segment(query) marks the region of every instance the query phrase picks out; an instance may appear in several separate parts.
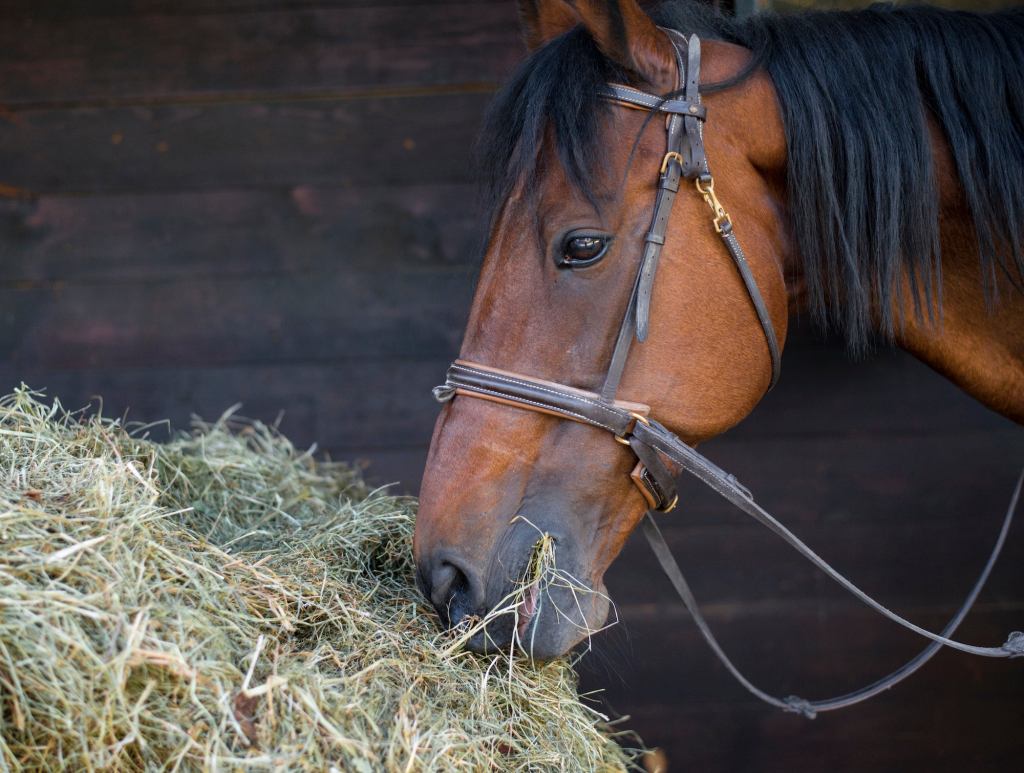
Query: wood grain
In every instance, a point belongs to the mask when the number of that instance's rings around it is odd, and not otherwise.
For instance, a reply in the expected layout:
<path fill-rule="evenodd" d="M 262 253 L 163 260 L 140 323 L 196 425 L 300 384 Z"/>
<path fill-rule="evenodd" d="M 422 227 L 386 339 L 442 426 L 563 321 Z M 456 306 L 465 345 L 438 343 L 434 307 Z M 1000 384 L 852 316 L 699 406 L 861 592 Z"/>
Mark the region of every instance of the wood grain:
<path fill-rule="evenodd" d="M 323 8 L 356 9 L 370 7 L 382 8 L 429 5 L 438 0 L 91 0 L 87 3 L 71 2 L 51 2 L 43 6 L 33 0 L 4 0 L 0 5 L 0 18 L 21 19 L 29 18 L 40 23 L 55 24 L 69 18 L 158 14 L 191 16 L 201 14 L 238 14 L 256 11 L 287 11 L 294 12 Z M 507 4 L 508 0 L 473 0 L 472 5 Z"/>
<path fill-rule="evenodd" d="M 595 643 L 596 650 L 584 662 L 583 689 L 602 689 L 600 704 L 607 709 L 630 714 L 628 726 L 642 728 L 645 742 L 665 750 L 672 770 L 750 771 L 985 770 L 1012 769 L 1022 712 L 1018 701 L 1024 679 L 1013 663 L 980 659 L 944 651 L 910 680 L 865 704 L 809 720 L 764 706 L 745 693 L 715 660 L 688 620 L 661 612 L 658 620 L 631 621 L 626 613 L 626 629 Z M 885 627 L 855 604 L 828 609 L 778 604 L 760 614 L 750 614 L 745 606 L 713 621 L 721 642 L 753 680 L 776 694 L 815 697 L 837 694 L 877 679 L 917 653 L 917 642 Z M 983 607 L 964 627 L 964 636 L 996 642 L 1018 624 L 1024 611 L 1019 604 L 1006 608 Z M 938 626 L 941 614 L 918 612 L 921 620 Z"/>
<path fill-rule="evenodd" d="M 383 274 L 432 268 L 473 267 L 478 264 L 482 233 L 476 185 L 429 183 L 409 186 L 348 187 L 299 185 L 280 189 L 240 189 L 142 195 L 47 196 L 22 200 L 0 199 L 0 238 L 4 246 L 4 259 L 0 263 L 0 285 L 27 287 L 56 283 L 108 282 L 121 284 L 170 279 L 196 279 L 313 273 L 335 269 L 374 271 Z"/>
<path fill-rule="evenodd" d="M 351 93 L 448 84 L 493 84 L 504 78 L 525 49 L 508 30 L 517 22 L 514 3 L 434 3 L 415 5 L 350 4 L 342 7 L 257 8 L 244 6 L 236 11 L 212 3 L 194 14 L 168 4 L 133 13 L 70 12 L 48 22 L 28 15 L 0 26 L 0 101 L 12 109 L 22 105 L 93 103 L 146 103 L 233 97 L 239 95 L 296 95 L 324 92 Z"/>
<path fill-rule="evenodd" d="M 66 406 L 76 408 L 102 398 L 103 414 L 145 423 L 167 419 L 173 429 L 186 429 L 193 414 L 212 420 L 238 403 L 240 414 L 270 423 L 281 417 L 281 428 L 297 446 L 307 447 L 314 444 L 338 458 L 365 459 L 381 449 L 421 449 L 427 444 L 437 407 L 429 391 L 439 379 L 437 362 L 383 359 L 318 365 L 205 368 L 102 368 L 71 371 L 0 364 L 0 387 L 5 393 L 22 381 L 61 399 Z M 166 425 L 153 429 L 155 437 L 166 437 Z M 381 385 L 402 383 L 402 389 L 384 389 Z"/>
<path fill-rule="evenodd" d="M 289 188 L 299 185 L 372 186 L 470 181 L 470 151 L 488 94 L 448 93 L 432 96 L 307 100 L 285 102 L 228 103 L 145 107 L 44 109 L 13 113 L 9 120 L 0 120 L 0 182 L 36 196 L 49 193 L 92 193 L 209 190 L 246 187 Z"/>
<path fill-rule="evenodd" d="M 383 272 L 353 270 L 342 257 L 333 268 L 310 274 L 290 274 L 239 278 L 177 279 L 127 284 L 120 283 L 70 284 L 0 290 L 0 303 L 12 322 L 0 338 L 0 356 L 10 363 L 25 367 L 149 367 L 275 363 L 281 365 L 359 357 L 437 357 L 456 352 L 465 320 L 464 309 L 472 289 L 470 270 Z"/>

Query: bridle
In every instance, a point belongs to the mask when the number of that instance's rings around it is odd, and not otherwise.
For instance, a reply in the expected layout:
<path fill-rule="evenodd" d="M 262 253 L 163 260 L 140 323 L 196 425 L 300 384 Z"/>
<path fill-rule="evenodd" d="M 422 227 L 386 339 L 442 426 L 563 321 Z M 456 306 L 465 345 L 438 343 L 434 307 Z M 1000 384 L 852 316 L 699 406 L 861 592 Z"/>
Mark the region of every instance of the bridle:
<path fill-rule="evenodd" d="M 633 340 L 644 342 L 648 336 L 653 285 L 672 210 L 682 182 L 691 180 L 711 210 L 713 226 L 736 267 L 764 334 L 771 367 L 769 390 L 777 383 L 781 369 L 781 354 L 771 317 L 736 235 L 730 217 L 718 199 L 704 150 L 702 127 L 707 115 L 699 95 L 700 43 L 695 35 L 688 42 L 673 30 L 664 30 L 672 43 L 678 70 L 681 96 L 659 97 L 625 85 L 609 84 L 598 95 L 605 101 L 629 108 L 666 114 L 666 151 L 662 159 L 651 224 L 645 236 L 643 252 L 600 393 L 592 393 L 458 359 L 449 368 L 446 384 L 434 391 L 440 401 L 461 394 L 506 403 L 596 426 L 612 432 L 616 441 L 631 447 L 639 461 L 631 476 L 652 510 L 669 513 L 678 502 L 675 481 L 678 470 L 663 462 L 648 438 L 660 427 L 649 419 L 650 406 L 615 400 Z"/>
<path fill-rule="evenodd" d="M 642 343 L 647 337 L 652 288 L 674 201 L 683 180 L 692 181 L 712 212 L 713 225 L 739 273 L 764 333 L 771 365 L 770 389 L 777 382 L 782 358 L 770 315 L 733 229 L 732 220 L 718 200 L 704 150 L 702 128 L 707 116 L 699 94 L 700 43 L 696 35 L 687 40 L 675 31 L 665 30 L 675 53 L 680 88 L 665 98 L 624 85 L 608 84 L 598 96 L 617 105 L 666 115 L 666 151 L 661 164 L 651 225 L 645 237 L 643 253 L 602 388 L 596 393 L 459 359 L 448 370 L 445 384 L 434 389 L 435 398 L 444 403 L 458 395 L 481 399 L 581 423 L 611 432 L 615 441 L 630 447 L 638 461 L 630 476 L 649 506 L 644 522 L 645 533 L 660 564 L 709 645 L 729 671 L 750 693 L 774 706 L 809 717 L 864 701 L 905 679 L 945 646 L 976 655 L 1000 658 L 1024 656 L 1024 633 L 1012 632 L 1003 647 L 981 647 L 949 639 L 969 611 L 996 562 L 1011 523 L 1024 480 L 1021 474 L 991 555 L 967 599 L 940 634 L 916 626 L 872 598 L 837 571 L 757 503 L 747 488 L 649 416 L 649 406 L 615 399 L 634 337 Z M 652 515 L 652 511 L 669 512 L 677 505 L 676 476 L 686 471 L 782 538 L 826 575 L 880 614 L 932 641 L 921 653 L 892 674 L 857 691 L 826 700 L 810 701 L 797 697 L 777 698 L 756 687 L 735 667 L 712 634 Z"/>

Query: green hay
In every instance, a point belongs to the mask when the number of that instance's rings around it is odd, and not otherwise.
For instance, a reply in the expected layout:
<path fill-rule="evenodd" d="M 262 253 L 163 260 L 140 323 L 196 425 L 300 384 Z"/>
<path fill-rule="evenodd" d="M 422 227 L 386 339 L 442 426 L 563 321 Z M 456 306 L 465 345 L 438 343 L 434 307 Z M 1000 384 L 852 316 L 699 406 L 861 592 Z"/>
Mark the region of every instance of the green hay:
<path fill-rule="evenodd" d="M 599 715 L 577 697 L 575 673 L 565 659 L 537 666 L 521 658 L 473 655 L 461 646 L 484 621 L 452 634 L 440 633 L 413 583 L 411 548 L 415 501 L 370 490 L 344 465 L 315 461 L 265 425 L 226 418 L 165 445 L 134 437 L 113 420 L 72 416 L 24 388 L 0 400 L 0 770 L 469 770 L 620 770 L 632 763 Z M 536 573 L 551 560 L 550 546 L 543 547 Z"/>

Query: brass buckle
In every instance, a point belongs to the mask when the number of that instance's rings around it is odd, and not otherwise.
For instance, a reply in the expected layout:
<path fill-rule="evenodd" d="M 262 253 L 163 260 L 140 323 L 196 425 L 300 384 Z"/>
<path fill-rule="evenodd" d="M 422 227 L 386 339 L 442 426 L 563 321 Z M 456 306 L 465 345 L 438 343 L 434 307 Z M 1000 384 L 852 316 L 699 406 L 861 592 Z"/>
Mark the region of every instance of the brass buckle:
<path fill-rule="evenodd" d="M 615 435 L 614 437 L 615 441 L 627 446 L 631 445 L 628 439 L 628 435 L 632 434 L 632 427 L 627 430 L 626 435 L 622 436 Z M 630 416 L 634 419 L 634 427 L 636 422 L 638 421 L 650 427 L 650 421 L 642 415 L 636 412 L 630 412 Z"/>
<path fill-rule="evenodd" d="M 714 214 L 713 221 L 716 231 L 721 234 L 726 225 L 731 225 L 731 219 L 716 195 L 714 188 L 714 178 L 709 175 L 704 178 L 698 177 L 695 181 L 695 185 L 707 204 L 711 209 Z"/>
<path fill-rule="evenodd" d="M 678 492 L 674 497 L 672 501 L 665 507 L 659 508 L 658 512 L 665 514 L 670 512 L 675 509 L 678 504 L 679 500 Z"/>
<path fill-rule="evenodd" d="M 667 171 L 668 165 L 671 160 L 675 160 L 681 168 L 684 166 L 684 160 L 681 154 L 675 151 L 668 151 L 665 155 L 661 164 L 660 170 L 660 174 L 664 175 Z"/>

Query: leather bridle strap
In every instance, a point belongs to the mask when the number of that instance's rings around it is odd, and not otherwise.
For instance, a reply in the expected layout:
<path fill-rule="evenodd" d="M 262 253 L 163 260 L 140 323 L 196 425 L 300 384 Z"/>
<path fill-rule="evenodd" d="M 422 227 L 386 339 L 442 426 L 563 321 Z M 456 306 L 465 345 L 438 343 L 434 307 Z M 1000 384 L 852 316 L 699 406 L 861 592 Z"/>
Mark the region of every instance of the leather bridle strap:
<path fill-rule="evenodd" d="M 591 425 L 608 431 L 623 439 L 630 430 L 638 415 L 646 416 L 650 408 L 644 404 L 619 401 L 609 403 L 604 401 L 595 393 L 539 379 L 528 377 L 460 359 L 452 363 L 447 372 L 445 384 L 434 388 L 432 392 L 438 401 L 445 402 L 460 394 L 549 414 L 561 418 Z"/>
<path fill-rule="evenodd" d="M 776 534 L 828 577 L 880 614 L 940 646 L 945 646 L 975 655 L 998 658 L 1024 656 L 1024 633 L 1013 632 L 1002 647 L 976 646 L 949 638 L 969 608 L 998 556 L 1015 511 L 1024 474 L 1018 484 L 999 537 L 985 570 L 960 611 L 942 633 L 935 633 L 909 621 L 878 602 L 834 568 L 755 501 L 749 489 L 660 424 L 634 408 L 636 404 L 603 402 L 595 393 L 569 388 L 550 382 L 458 360 L 450 367 L 445 384 L 433 390 L 439 401 L 451 400 L 456 394 L 487 399 L 518 408 L 554 415 L 607 431 L 629 446 L 641 460 L 657 460 L 646 469 L 656 475 L 658 486 L 675 498 L 675 475 L 687 472 Z M 652 519 L 644 526 L 657 558 L 711 646 L 735 676 L 739 673 L 721 650 L 701 614 L 681 572 Z M 828 701 L 809 702 L 794 698 L 768 700 L 771 704 L 809 715 L 852 703 L 850 695 Z M 932 655 L 931 647 L 894 674 L 856 694 L 861 701 L 903 679 Z M 750 689 L 754 686 L 739 674 L 740 681 Z M 763 698 L 768 695 L 753 688 L 753 693 Z"/>
<path fill-rule="evenodd" d="M 760 700 L 789 712 L 799 713 L 812 719 L 819 713 L 848 707 L 869 699 L 893 687 L 913 674 L 932 658 L 943 647 L 943 641 L 935 640 L 908 662 L 886 676 L 860 689 L 828 699 L 811 701 L 795 696 L 780 698 L 767 693 L 756 686 L 734 665 L 713 634 L 680 568 L 674 558 L 653 516 L 648 511 L 643 520 L 644 533 L 662 569 L 693 619 L 703 637 L 720 661 L 743 687 Z M 955 632 L 972 607 L 997 561 L 1003 547 L 1019 501 L 1024 475 L 1023 471 L 1019 477 L 995 544 L 981 573 L 959 609 L 942 631 L 940 636 L 944 641 Z M 999 657 L 1018 657 L 1024 654 L 1024 634 L 1013 632 L 1003 647 L 1009 654 Z"/>
<path fill-rule="evenodd" d="M 601 397 L 606 401 L 613 401 L 623 374 L 633 339 L 645 342 L 649 329 L 649 315 L 653 284 L 675 199 L 683 174 L 697 172 L 688 161 L 692 154 L 683 155 L 688 136 L 685 132 L 684 115 L 694 121 L 706 118 L 706 112 L 699 102 L 699 93 L 687 94 L 686 100 L 664 100 L 627 86 L 610 84 L 598 95 L 613 103 L 666 113 L 666 151 L 660 166 L 659 179 L 651 223 L 644 239 L 643 251 L 601 391 Z M 684 68 L 680 48 L 672 43 L 677 65 L 677 77 L 681 78 Z M 699 63 L 699 43 L 695 54 Z"/>
<path fill-rule="evenodd" d="M 649 406 L 614 399 L 634 336 L 642 341 L 647 337 L 653 283 L 673 204 L 682 178 L 691 179 L 712 211 L 714 225 L 737 269 L 765 335 L 771 362 L 770 389 L 779 377 L 781 354 L 768 311 L 733 229 L 732 221 L 718 200 L 703 148 L 702 123 L 707 117 L 698 92 L 700 48 L 696 35 L 683 43 L 677 32 L 665 30 L 675 50 L 682 96 L 658 97 L 627 86 L 609 85 L 600 94 L 609 102 L 666 114 L 666 153 L 662 162 L 653 216 L 603 387 L 597 393 L 458 359 L 450 366 L 445 383 L 433 390 L 439 402 L 462 395 L 577 422 L 611 433 L 617 442 L 630 447 L 638 462 L 631 476 L 651 510 L 670 511 L 677 504 L 676 479 L 683 471 L 693 476 L 772 531 L 834 581 L 882 615 L 933 642 L 922 653 L 885 678 L 856 692 L 828 700 L 813 702 L 794 697 L 779 699 L 755 687 L 732 663 L 713 636 L 682 573 L 649 512 L 645 518 L 644 531 L 660 563 L 709 645 L 727 668 L 751 693 L 774 706 L 809 715 L 858 703 L 890 687 L 910 675 L 943 646 L 982 656 L 1002 658 L 1024 656 L 1024 633 L 1013 632 L 1002 647 L 985 647 L 962 643 L 950 638 L 978 595 L 999 554 L 1016 507 L 1024 477 L 1023 472 L 995 546 L 983 572 L 961 608 L 941 633 L 934 633 L 901 617 L 858 588 L 755 502 L 749 490 L 649 416 Z"/>
<path fill-rule="evenodd" d="M 989 657 L 1018 657 L 1024 655 L 1024 633 L 1013 632 L 1002 647 L 987 647 L 966 644 L 932 632 L 908 621 L 875 600 L 830 565 L 773 516 L 757 504 L 750 491 L 738 483 L 734 476 L 727 474 L 655 421 L 634 424 L 633 439 L 662 453 L 682 470 L 699 479 L 721 496 L 776 534 L 811 563 L 842 587 L 877 612 L 923 637 L 938 643 L 970 654 Z M 1008 528 L 1014 514 L 1024 473 L 1022 473 L 1005 519 L 1003 530 Z M 1002 545 L 1000 537 L 989 561 L 994 562 Z"/>
<path fill-rule="evenodd" d="M 683 92 L 683 99 L 659 97 L 622 84 L 609 84 L 599 91 L 599 96 L 613 104 L 666 114 L 666 151 L 661 166 L 651 225 L 645 237 L 642 257 L 617 337 L 601 394 L 605 400 L 614 401 L 634 336 L 640 343 L 647 339 L 654 280 L 674 203 L 682 179 L 692 180 L 712 212 L 713 224 L 738 271 L 765 337 L 770 359 L 769 391 L 776 384 L 781 372 L 781 351 L 770 315 L 733 228 L 732 220 L 716 196 L 714 179 L 709 168 L 703 144 L 702 125 L 707 115 L 699 95 L 700 41 L 695 35 L 686 40 L 674 30 L 664 30 L 672 44 L 678 67 L 677 85 Z M 686 63 L 683 62 L 683 47 L 686 51 Z"/>

